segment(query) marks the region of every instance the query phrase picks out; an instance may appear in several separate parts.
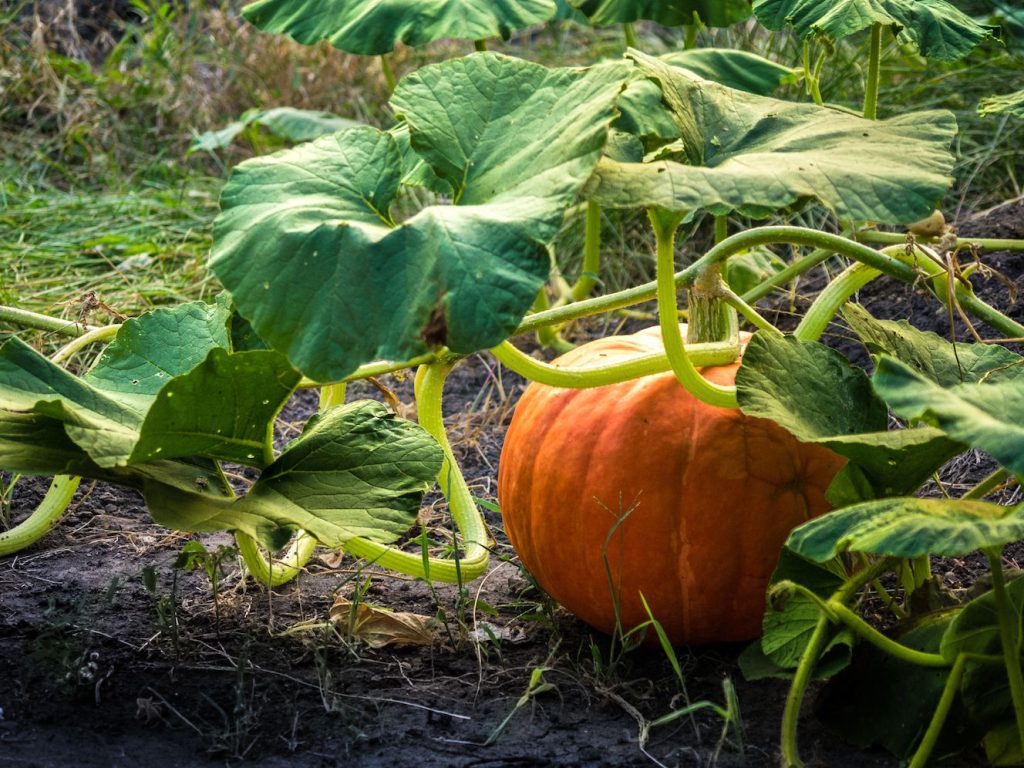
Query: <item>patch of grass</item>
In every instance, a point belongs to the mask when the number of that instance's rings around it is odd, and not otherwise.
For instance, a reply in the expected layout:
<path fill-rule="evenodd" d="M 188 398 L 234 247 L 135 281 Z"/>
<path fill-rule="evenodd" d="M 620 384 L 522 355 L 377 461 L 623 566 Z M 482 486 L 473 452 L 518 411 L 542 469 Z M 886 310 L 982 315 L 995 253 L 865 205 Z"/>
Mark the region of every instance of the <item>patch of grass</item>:
<path fill-rule="evenodd" d="M 126 192 L 66 192 L 51 186 L 37 187 L 5 185 L 0 192 L 0 303 L 46 314 L 98 324 L 113 321 L 113 314 L 104 308 L 83 319 L 84 300 L 89 293 L 116 313 L 130 316 L 157 306 L 208 297 L 218 289 L 205 264 L 211 240 L 210 223 L 216 209 L 217 180 L 193 178 L 186 188 L 152 185 Z"/>

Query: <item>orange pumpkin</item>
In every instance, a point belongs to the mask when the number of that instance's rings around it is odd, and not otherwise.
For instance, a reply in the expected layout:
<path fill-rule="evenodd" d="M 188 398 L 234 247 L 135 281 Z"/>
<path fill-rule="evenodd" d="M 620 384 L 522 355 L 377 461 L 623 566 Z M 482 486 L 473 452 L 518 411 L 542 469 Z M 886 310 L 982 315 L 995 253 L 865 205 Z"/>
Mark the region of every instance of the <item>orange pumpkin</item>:
<path fill-rule="evenodd" d="M 829 509 L 823 493 L 845 461 L 822 446 L 799 442 L 775 423 L 701 403 L 679 385 L 671 372 L 592 389 L 562 389 L 531 382 L 520 399 L 504 442 L 499 468 L 498 495 L 507 534 L 526 568 L 555 600 L 597 629 L 610 633 L 617 626 L 612 592 L 617 592 L 622 629 L 626 630 L 648 620 L 641 594 L 674 643 L 694 644 L 748 640 L 759 635 L 767 585 L 790 529 Z M 632 335 L 603 338 L 578 347 L 555 362 L 585 369 L 663 350 L 658 327 Z M 721 385 L 734 384 L 739 363 L 702 370 L 704 377 Z"/>

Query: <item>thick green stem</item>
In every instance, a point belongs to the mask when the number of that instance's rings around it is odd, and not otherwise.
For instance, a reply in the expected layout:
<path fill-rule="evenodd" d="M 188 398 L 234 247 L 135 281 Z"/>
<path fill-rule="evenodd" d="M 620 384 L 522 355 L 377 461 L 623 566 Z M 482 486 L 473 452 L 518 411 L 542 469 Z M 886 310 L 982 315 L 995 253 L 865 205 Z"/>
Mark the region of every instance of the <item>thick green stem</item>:
<path fill-rule="evenodd" d="M 821 55 L 813 68 L 810 61 L 810 40 L 805 38 L 802 48 L 802 65 L 804 77 L 806 93 L 811 96 L 814 101 L 818 106 L 822 106 L 823 102 L 820 91 L 820 87 L 817 79 L 820 68 L 818 64 L 822 61 Z"/>
<path fill-rule="evenodd" d="M 357 537 L 349 540 L 345 547 L 346 551 L 388 569 L 433 581 L 459 583 L 477 578 L 485 572 L 489 558 L 490 535 L 451 450 L 444 425 L 442 413 L 442 397 L 444 382 L 454 365 L 442 361 L 430 365 L 419 382 L 417 404 L 420 423 L 439 443 L 445 456 L 438 478 L 438 484 L 448 503 L 455 523 L 462 537 L 463 552 L 458 559 L 426 558 L 421 554 L 404 552 L 389 546 Z"/>
<path fill-rule="evenodd" d="M 723 279 L 722 272 L 722 263 L 710 266 L 698 276 L 688 291 L 688 315 L 687 344 L 721 341 L 736 334 L 738 324 L 735 310 L 723 298 L 728 288 Z"/>
<path fill-rule="evenodd" d="M 947 718 L 960 686 L 966 662 L 969 658 L 963 654 L 959 654 L 956 658 L 945 684 L 938 704 L 934 712 L 928 728 L 907 768 L 925 768 Z"/>
<path fill-rule="evenodd" d="M 0 533 L 0 557 L 13 554 L 33 544 L 55 527 L 67 509 L 82 478 L 70 476 L 58 475 L 53 478 L 49 489 L 35 510 L 22 522 L 10 529 Z"/>
<path fill-rule="evenodd" d="M 940 654 L 922 652 L 903 645 L 883 634 L 866 622 L 859 616 L 840 602 L 831 599 L 826 605 L 830 612 L 858 635 L 884 652 L 906 663 L 933 668 L 948 668 L 950 664 L 949 660 Z"/>
<path fill-rule="evenodd" d="M 385 79 L 389 93 L 393 93 L 396 86 L 396 79 L 387 54 L 382 54 L 379 58 L 382 72 L 385 78 Z"/>
<path fill-rule="evenodd" d="M 9 306 L 0 306 L 0 321 L 26 328 L 58 333 L 63 335 L 75 337 L 80 336 L 97 329 L 97 327 L 90 325 L 53 317 Z"/>
<path fill-rule="evenodd" d="M 992 589 L 999 625 L 1000 637 L 1018 733 L 1019 747 L 1024 751 L 1024 676 L 1022 676 L 1021 657 L 1020 621 L 1007 594 L 1000 548 L 987 548 L 983 550 L 989 562 L 992 581 Z M 1010 623 L 1015 619 L 1017 627 Z"/>
<path fill-rule="evenodd" d="M 543 347 L 552 349 L 558 353 L 563 354 L 573 348 L 573 345 L 561 336 L 559 325 L 549 325 L 538 328 L 536 333 L 537 340 Z M 550 308 L 550 304 L 545 288 L 541 287 L 535 299 L 532 309 L 535 312 L 542 312 Z"/>
<path fill-rule="evenodd" d="M 302 571 L 318 544 L 316 538 L 302 530 L 294 539 L 281 557 L 265 557 L 257 542 L 250 536 L 240 531 L 235 531 L 236 544 L 248 572 L 255 580 L 270 588 L 278 587 L 295 579 Z"/>
<path fill-rule="evenodd" d="M 956 247 L 963 247 L 974 245 L 989 251 L 1024 251 L 1024 240 L 1019 239 L 978 238 L 959 237 L 956 240 Z M 855 233 L 855 239 L 860 242 L 872 244 L 890 245 L 907 244 L 907 235 L 903 233 L 891 233 L 872 230 L 863 230 Z M 915 237 L 916 242 L 926 244 L 936 243 L 939 239 L 932 237 Z"/>
<path fill-rule="evenodd" d="M 871 28 L 870 46 L 867 79 L 866 84 L 863 108 L 863 116 L 868 119 L 873 120 L 877 118 L 877 107 L 879 87 L 881 52 L 881 44 L 883 25 L 876 21 Z"/>
<path fill-rule="evenodd" d="M 623 32 L 625 41 L 627 48 L 637 48 L 637 40 L 634 27 L 631 23 L 625 23 L 623 26 Z"/>
<path fill-rule="evenodd" d="M 590 388 L 623 382 L 671 370 L 671 365 L 666 354 L 652 354 L 613 364 L 584 368 L 564 368 L 538 360 L 518 350 L 509 341 L 489 350 L 506 367 L 532 381 L 536 381 L 550 386 L 566 388 Z M 692 363 L 698 367 L 726 365 L 736 360 L 739 350 L 738 339 L 723 342 L 687 345 L 686 350 Z"/>
<path fill-rule="evenodd" d="M 120 328 L 120 324 L 113 324 L 91 330 L 75 338 L 62 347 L 49 358 L 55 364 L 62 364 L 82 349 L 93 343 L 108 341 L 114 337 Z"/>
<path fill-rule="evenodd" d="M 879 270 L 860 263 L 854 263 L 827 285 L 814 301 L 794 332 L 793 336 L 805 341 L 815 341 L 820 338 L 828 324 L 846 301 L 869 282 L 881 274 Z"/>
<path fill-rule="evenodd" d="M 771 335 L 782 336 L 783 334 L 753 307 L 733 292 L 727 287 L 723 287 L 723 301 L 728 304 L 757 328 Z"/>
<path fill-rule="evenodd" d="M 722 387 L 709 382 L 699 373 L 687 354 L 678 321 L 678 313 L 674 267 L 674 237 L 682 216 L 651 208 L 648 215 L 654 227 L 656 238 L 656 291 L 659 320 L 664 347 L 674 373 L 682 386 L 700 400 L 714 406 L 729 408 L 738 408 L 735 387 Z"/>
<path fill-rule="evenodd" d="M 350 382 L 384 375 L 435 362 L 439 357 L 434 353 L 428 353 L 401 362 L 387 361 L 380 361 L 362 365 L 340 383 Z M 326 385 L 303 376 L 297 387 L 303 389 L 319 388 Z"/>
<path fill-rule="evenodd" d="M 586 298 L 597 284 L 600 261 L 601 235 L 601 213 L 600 206 L 592 201 L 588 201 L 586 209 L 584 250 L 582 267 L 580 275 L 571 290 L 571 296 L 574 301 L 579 301 Z"/>
<path fill-rule="evenodd" d="M 782 243 L 816 248 L 864 262 L 906 282 L 914 282 L 920 274 L 910 266 L 885 256 L 867 246 L 840 236 L 796 226 L 765 226 L 734 234 L 710 250 L 702 257 L 674 275 L 675 283 L 681 287 L 688 287 L 707 266 L 720 262 L 735 254 L 758 246 Z M 544 311 L 526 317 L 512 335 L 533 332 L 542 326 L 566 322 L 588 316 L 609 312 L 657 298 L 657 281 L 615 293 Z"/>
<path fill-rule="evenodd" d="M 802 257 L 789 266 L 770 276 L 759 284 L 742 295 L 743 300 L 752 303 L 766 296 L 777 287 L 790 281 L 831 257 L 835 254 L 829 250 L 817 249 Z"/>
<path fill-rule="evenodd" d="M 812 676 L 815 663 L 824 649 L 828 639 L 829 619 L 825 613 L 821 613 L 795 672 L 787 697 L 783 715 L 780 748 L 784 768 L 801 768 L 805 765 L 800 758 L 797 739 L 799 715 L 804 694 Z"/>
<path fill-rule="evenodd" d="M 1000 467 L 999 469 L 995 470 L 962 496 L 963 499 L 982 499 L 986 496 L 994 491 L 1006 482 L 1010 475 L 1008 470 Z"/>
<path fill-rule="evenodd" d="M 343 405 L 345 401 L 347 386 L 347 382 L 342 382 L 335 384 L 326 385 L 321 388 L 320 393 L 318 408 L 321 413 L 331 407 Z"/>

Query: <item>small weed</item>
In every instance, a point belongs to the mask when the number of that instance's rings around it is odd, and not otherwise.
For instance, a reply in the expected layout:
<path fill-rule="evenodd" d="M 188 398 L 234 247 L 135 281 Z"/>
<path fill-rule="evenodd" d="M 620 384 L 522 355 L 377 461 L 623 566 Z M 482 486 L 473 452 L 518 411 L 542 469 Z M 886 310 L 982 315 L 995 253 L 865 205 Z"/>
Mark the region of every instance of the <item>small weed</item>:
<path fill-rule="evenodd" d="M 174 563 L 175 568 L 187 571 L 201 570 L 206 576 L 209 582 L 214 604 L 215 622 L 219 632 L 220 622 L 219 586 L 225 571 L 226 564 L 234 561 L 238 555 L 238 550 L 235 546 L 219 545 L 216 550 L 210 551 L 200 541 L 192 540 L 185 544 Z"/>
<path fill-rule="evenodd" d="M 160 592 L 158 578 L 154 566 L 148 565 L 142 569 L 142 579 L 144 587 L 153 599 L 157 625 L 161 634 L 171 642 L 175 659 L 180 659 L 181 643 L 181 628 L 179 619 L 178 578 L 178 571 L 174 570 L 172 574 L 171 589 L 167 592 Z"/>

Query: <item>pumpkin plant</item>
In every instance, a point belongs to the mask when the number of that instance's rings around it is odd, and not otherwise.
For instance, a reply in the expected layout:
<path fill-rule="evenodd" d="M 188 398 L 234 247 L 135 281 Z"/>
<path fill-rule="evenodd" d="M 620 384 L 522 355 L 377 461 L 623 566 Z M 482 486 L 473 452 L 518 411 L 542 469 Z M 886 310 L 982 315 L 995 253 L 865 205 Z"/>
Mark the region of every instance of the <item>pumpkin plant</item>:
<path fill-rule="evenodd" d="M 716 278 L 721 262 L 753 246 L 780 243 L 817 247 L 866 262 L 835 282 L 809 314 L 802 331 L 812 338 L 863 279 L 877 269 L 909 281 L 940 276 L 943 267 L 894 249 L 884 253 L 834 235 L 792 227 L 762 227 L 731 236 L 681 273 L 674 273 L 674 233 L 679 223 L 702 210 L 758 216 L 817 200 L 847 219 L 898 222 L 916 219 L 933 207 L 946 187 L 953 124 L 944 112 L 871 123 L 811 105 L 797 105 L 712 84 L 665 62 L 633 52 L 630 66 L 615 63 L 584 69 L 553 69 L 495 54 L 482 53 L 424 68 L 401 81 L 391 102 L 402 123 L 389 131 L 359 126 L 239 166 L 225 189 L 215 231 L 213 269 L 230 292 L 234 306 L 267 349 L 211 349 L 196 369 L 175 369 L 173 374 L 193 377 L 196 393 L 202 376 L 230 376 L 220 390 L 239 400 L 244 380 L 279 381 L 275 396 L 254 399 L 263 409 L 250 429 L 265 439 L 270 418 L 294 386 L 332 382 L 427 363 L 419 391 L 421 417 L 442 445 L 440 477 L 463 535 L 456 561 L 422 560 L 420 553 L 395 552 L 379 539 L 324 530 L 315 514 L 240 499 L 198 503 L 177 481 L 170 491 L 150 482 L 157 516 L 193 531 L 225 527 L 274 545 L 289 527 L 309 531 L 293 565 L 316 539 L 410 573 L 451 580 L 474 577 L 486 567 L 488 534 L 446 446 L 440 422 L 440 386 L 448 370 L 463 356 L 489 348 L 510 367 L 550 384 L 592 387 L 636 377 L 655 368 L 671 371 L 695 396 L 717 407 L 736 407 L 735 389 L 698 376 L 693 362 L 731 364 L 738 354 L 735 315 L 722 307 L 737 306 L 757 326 L 767 322 Z M 31 464 L 21 458 L 4 462 L 15 469 L 72 473 L 117 480 L 124 467 L 147 464 L 156 457 L 190 458 L 188 466 L 227 460 L 270 468 L 281 460 L 246 433 L 244 450 L 209 437 L 224 429 L 196 408 L 194 432 L 207 436 L 205 442 L 149 429 L 172 401 L 154 379 L 145 404 L 131 414 L 104 401 L 98 416 L 87 415 L 101 399 L 68 376 L 69 394 L 45 399 L 33 383 L 6 407 L 47 418 L 32 427 L 53 431 L 56 444 L 84 449 L 80 422 L 106 418 L 125 430 L 110 458 Z M 605 206 L 649 209 L 658 242 L 658 282 L 526 316 L 550 270 L 549 244 L 580 193 Z M 537 365 L 505 341 L 510 336 L 634 304 L 658 296 L 665 352 L 585 371 Z M 676 138 L 614 132 L 618 104 L 637 80 L 653 84 L 666 101 L 661 124 L 675 126 Z M 1017 327 L 960 289 L 957 301 L 1012 334 Z M 676 289 L 691 287 L 689 341 L 684 343 L 677 324 Z M 239 363 L 259 359 L 281 372 L 248 378 L 222 363 L 237 356 Z M 102 382 L 131 397 L 135 385 L 104 372 Z M 882 168 L 864 178 L 860 156 L 870 149 Z M 162 514 L 160 499 L 173 497 L 186 520 Z M 255 572 L 267 574 L 250 545 L 245 548 Z M 325 434 L 326 414 L 304 438 Z M 16 365 L 4 376 L 25 389 Z M 144 336 L 155 344 L 165 335 L 150 330 Z"/>
<path fill-rule="evenodd" d="M 1024 419 L 1024 358 L 1001 346 L 981 343 L 955 345 L 901 322 L 876 321 L 855 305 L 843 312 L 852 329 L 877 359 L 872 379 L 824 345 L 758 334 L 750 345 L 738 382 L 743 413 L 772 418 L 803 439 L 816 442 L 845 456 L 849 463 L 828 493 L 840 509 L 795 529 L 787 542 L 788 553 L 777 572 L 761 641 L 747 655 L 746 666 L 754 675 L 794 672 L 783 723 L 782 746 L 785 765 L 800 766 L 795 729 L 803 694 L 812 675 L 831 677 L 850 661 L 847 651 L 819 668 L 824 652 L 838 643 L 870 645 L 868 665 L 854 660 L 850 674 L 839 674 L 823 694 L 825 714 L 831 724 L 866 746 L 882 744 L 914 766 L 924 766 L 935 753 L 951 755 L 982 742 L 994 765 L 1015 765 L 1024 760 L 1024 679 L 1021 674 L 1022 578 L 1006 579 L 1000 550 L 1007 544 L 1024 538 L 1024 507 L 982 501 L 1001 486 L 1019 484 L 1024 474 L 1024 443 L 1018 426 Z M 969 448 L 983 450 L 1000 466 L 960 498 L 919 498 L 913 495 L 950 457 Z M 960 557 L 980 549 L 989 564 L 991 585 L 961 602 L 929 579 L 929 555 Z M 875 592 L 898 620 L 895 632 L 884 635 L 857 615 L 857 601 L 866 590 Z M 898 729 L 875 722 L 876 707 L 865 704 L 882 694 L 900 715 Z M 887 430 L 887 407 L 906 421 L 905 429 Z M 883 587 L 879 578 L 889 570 L 895 574 L 896 593 Z"/>

